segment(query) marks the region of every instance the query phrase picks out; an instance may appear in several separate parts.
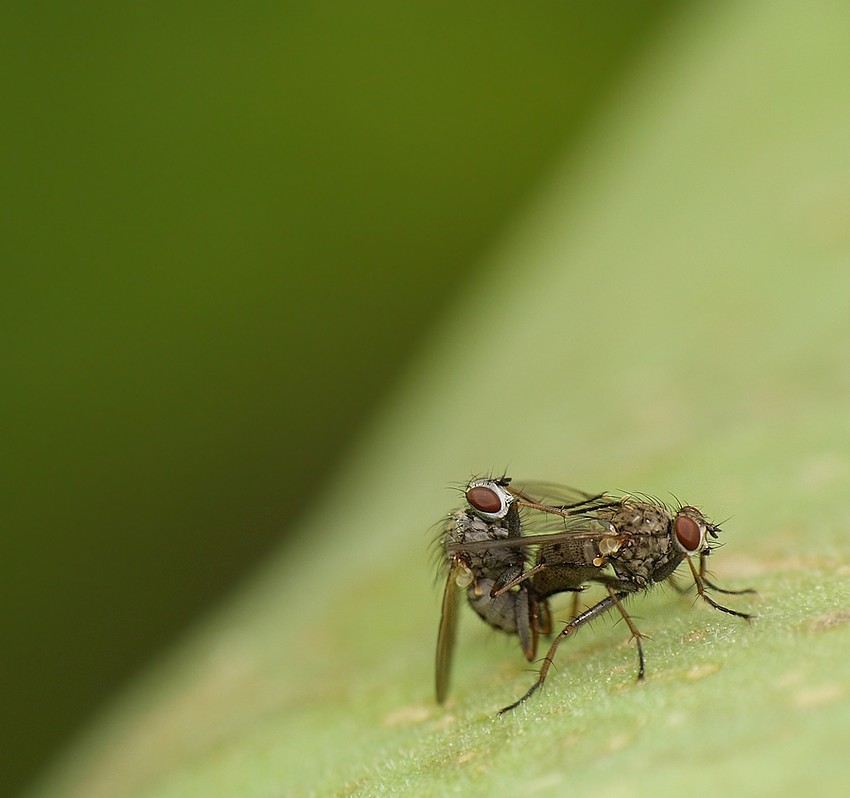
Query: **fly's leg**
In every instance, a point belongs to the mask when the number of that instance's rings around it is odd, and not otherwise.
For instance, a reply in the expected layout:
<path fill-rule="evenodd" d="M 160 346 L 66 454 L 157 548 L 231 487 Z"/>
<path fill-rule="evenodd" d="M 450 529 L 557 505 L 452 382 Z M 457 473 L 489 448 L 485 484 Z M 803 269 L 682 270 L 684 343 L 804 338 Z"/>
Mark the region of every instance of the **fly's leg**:
<path fill-rule="evenodd" d="M 552 623 L 551 612 L 547 600 L 543 599 L 537 603 L 538 613 L 538 626 L 539 632 L 545 635 L 551 635 L 552 629 Z"/>
<path fill-rule="evenodd" d="M 491 597 L 497 597 L 529 579 L 537 573 L 545 569 L 546 565 L 538 565 L 524 572 L 520 567 L 507 569 L 495 580 L 490 593 Z"/>
<path fill-rule="evenodd" d="M 570 618 L 573 619 L 577 618 L 579 611 L 579 598 L 580 592 L 576 590 L 573 594 L 571 605 Z"/>
<path fill-rule="evenodd" d="M 631 591 L 624 590 L 616 592 L 610 591 L 609 596 L 603 599 L 568 623 L 555 639 L 545 657 L 536 681 L 528 691 L 518 700 L 500 710 L 498 714 L 500 716 L 514 709 L 527 700 L 543 685 L 554 658 L 555 653 L 558 647 L 563 640 L 574 633 L 585 624 L 599 617 L 616 605 L 617 607 L 617 602 L 628 596 Z"/>
<path fill-rule="evenodd" d="M 693 586 L 692 585 L 682 586 L 676 579 L 676 574 L 674 573 L 669 576 L 666 581 L 678 594 L 683 595 L 687 594 L 691 590 Z"/>
<path fill-rule="evenodd" d="M 714 608 L 731 615 L 742 618 L 749 621 L 754 615 L 745 613 L 728 608 L 720 604 L 710 597 L 706 592 L 706 586 L 712 589 L 715 589 L 711 582 L 705 579 L 694 565 L 691 557 L 686 557 L 687 561 L 692 573 L 698 594 L 707 603 Z M 724 593 L 731 592 L 720 590 Z M 701 557 L 701 567 L 703 560 Z"/>
<path fill-rule="evenodd" d="M 511 588 L 521 583 L 527 579 L 527 574 L 523 572 L 523 565 L 514 565 L 506 568 L 493 582 L 490 594 L 490 598 L 495 598 L 506 592 Z"/>
<path fill-rule="evenodd" d="M 517 591 L 514 610 L 517 630 L 520 641 L 520 645 L 527 660 L 532 661 L 536 654 L 538 638 L 538 622 L 536 602 L 529 595 L 528 590 Z"/>
<path fill-rule="evenodd" d="M 639 661 L 639 668 L 637 680 L 642 681 L 645 677 L 645 660 L 642 642 L 643 636 L 636 627 L 632 619 L 625 609 L 620 599 L 621 594 L 616 594 L 610 586 L 607 587 L 610 597 L 628 626 L 630 630 L 632 637 L 636 642 Z"/>
<path fill-rule="evenodd" d="M 757 591 L 750 589 L 730 590 L 721 588 L 708 579 L 707 575 L 706 562 L 707 557 L 710 550 L 704 549 L 700 555 L 699 576 L 705 586 L 714 591 L 720 593 L 730 595 L 755 594 Z"/>
<path fill-rule="evenodd" d="M 512 491 L 519 501 L 519 505 L 535 509 L 542 512 L 567 516 L 585 513 L 619 504 L 619 500 L 614 500 L 602 493 L 594 495 L 588 494 L 583 498 L 571 503 L 562 505 L 550 505 L 539 501 L 521 490 Z"/>

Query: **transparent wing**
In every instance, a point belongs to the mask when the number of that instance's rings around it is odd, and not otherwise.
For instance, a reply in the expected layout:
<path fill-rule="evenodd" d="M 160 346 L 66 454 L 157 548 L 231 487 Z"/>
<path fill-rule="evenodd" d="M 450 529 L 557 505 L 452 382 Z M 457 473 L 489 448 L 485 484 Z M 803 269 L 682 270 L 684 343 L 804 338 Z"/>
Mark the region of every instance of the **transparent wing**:
<path fill-rule="evenodd" d="M 457 578 L 460 568 L 456 566 L 451 568 L 448 574 L 443 596 L 441 617 L 438 635 L 436 654 L 436 699 L 438 703 L 443 704 L 448 693 L 450 679 L 451 663 L 456 634 L 461 590 L 457 583 Z"/>
<path fill-rule="evenodd" d="M 523 523 L 523 528 L 532 530 L 531 534 L 525 534 L 520 538 L 501 539 L 482 541 L 472 541 L 448 546 L 447 550 L 452 554 L 462 551 L 469 552 L 509 548 L 528 548 L 570 541 L 597 540 L 603 537 L 619 537 L 611 524 L 603 519 L 586 516 L 578 516 L 566 518 L 557 515 L 547 516 L 540 518 L 535 518 L 533 522 Z"/>
<path fill-rule="evenodd" d="M 570 529 L 565 532 L 550 532 L 540 535 L 524 535 L 520 538 L 513 538 L 505 540 L 476 540 L 450 547 L 450 551 L 476 551 L 513 548 L 530 548 L 534 546 L 550 546 L 555 543 L 563 543 L 567 541 L 584 540 L 598 540 L 602 537 L 626 539 L 627 535 L 618 535 L 608 526 L 600 523 L 592 529 L 578 530 Z"/>

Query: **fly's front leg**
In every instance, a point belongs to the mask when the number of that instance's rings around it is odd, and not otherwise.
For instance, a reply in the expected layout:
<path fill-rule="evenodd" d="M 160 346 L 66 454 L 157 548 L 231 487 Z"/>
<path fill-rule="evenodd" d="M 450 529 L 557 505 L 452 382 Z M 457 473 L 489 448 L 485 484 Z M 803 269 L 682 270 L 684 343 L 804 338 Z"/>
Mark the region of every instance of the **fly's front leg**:
<path fill-rule="evenodd" d="M 714 589 L 713 585 L 704 579 L 694 564 L 691 557 L 686 557 L 687 561 L 691 571 L 699 595 L 704 601 L 714 608 L 731 615 L 742 618 L 748 621 L 755 617 L 751 614 L 745 613 L 731 609 L 722 605 L 717 602 L 706 593 L 706 586 Z M 720 592 L 730 592 L 721 590 Z M 746 593 L 751 591 L 742 591 Z M 701 557 L 701 565 L 703 561 Z"/>
<path fill-rule="evenodd" d="M 729 595 L 755 594 L 757 591 L 753 589 L 730 590 L 721 588 L 708 579 L 707 575 L 706 562 L 710 549 L 704 549 L 700 554 L 699 576 L 705 586 L 716 592 Z"/>
<path fill-rule="evenodd" d="M 574 633 L 585 624 L 599 617 L 616 605 L 633 591 L 624 590 L 615 592 L 609 589 L 609 596 L 603 599 L 568 623 L 555 639 L 545 657 L 536 681 L 526 693 L 515 702 L 498 711 L 500 716 L 512 710 L 530 698 L 543 684 L 553 661 L 556 650 L 563 640 Z"/>

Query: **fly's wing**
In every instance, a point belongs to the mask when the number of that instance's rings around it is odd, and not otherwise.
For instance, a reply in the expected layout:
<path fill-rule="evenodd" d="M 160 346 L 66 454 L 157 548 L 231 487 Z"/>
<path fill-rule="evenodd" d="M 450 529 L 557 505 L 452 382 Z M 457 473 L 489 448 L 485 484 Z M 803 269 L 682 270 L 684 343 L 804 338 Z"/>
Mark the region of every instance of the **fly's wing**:
<path fill-rule="evenodd" d="M 441 619 L 438 634 L 436 654 L 436 701 L 442 705 L 447 697 L 450 678 L 451 662 L 456 635 L 461 590 L 457 582 L 459 567 L 452 567 L 448 574 L 443 596 Z"/>
<path fill-rule="evenodd" d="M 576 516 L 566 518 L 560 515 L 535 514 L 535 518 L 524 525 L 524 529 L 531 529 L 533 534 L 525 534 L 520 538 L 491 540 L 487 541 L 471 541 L 467 543 L 447 546 L 447 550 L 450 554 L 460 550 L 468 552 L 502 549 L 511 547 L 516 548 L 547 546 L 558 543 L 572 542 L 588 540 L 595 541 L 602 537 L 611 538 L 626 538 L 617 534 L 611 524 L 604 520 L 590 516 Z"/>

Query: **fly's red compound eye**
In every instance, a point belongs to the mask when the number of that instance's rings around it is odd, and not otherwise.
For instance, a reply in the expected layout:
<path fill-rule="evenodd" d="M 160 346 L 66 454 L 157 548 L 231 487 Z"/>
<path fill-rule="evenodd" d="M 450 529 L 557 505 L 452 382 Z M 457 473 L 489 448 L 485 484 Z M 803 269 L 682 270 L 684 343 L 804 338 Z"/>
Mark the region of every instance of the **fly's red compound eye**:
<path fill-rule="evenodd" d="M 472 487 L 467 490 L 466 497 L 469 504 L 475 509 L 483 513 L 490 515 L 499 514 L 503 507 L 502 497 L 494 490 L 488 487 L 479 485 Z"/>
<path fill-rule="evenodd" d="M 490 479 L 483 479 L 470 482 L 466 490 L 466 499 L 470 506 L 479 516 L 488 521 L 496 521 L 505 517 L 513 501 L 513 495 L 499 483 Z"/>
<path fill-rule="evenodd" d="M 691 517 L 680 513 L 675 519 L 674 524 L 674 530 L 676 538 L 679 544 L 686 553 L 692 554 L 702 549 L 704 541 L 704 528 L 695 520 Z"/>

